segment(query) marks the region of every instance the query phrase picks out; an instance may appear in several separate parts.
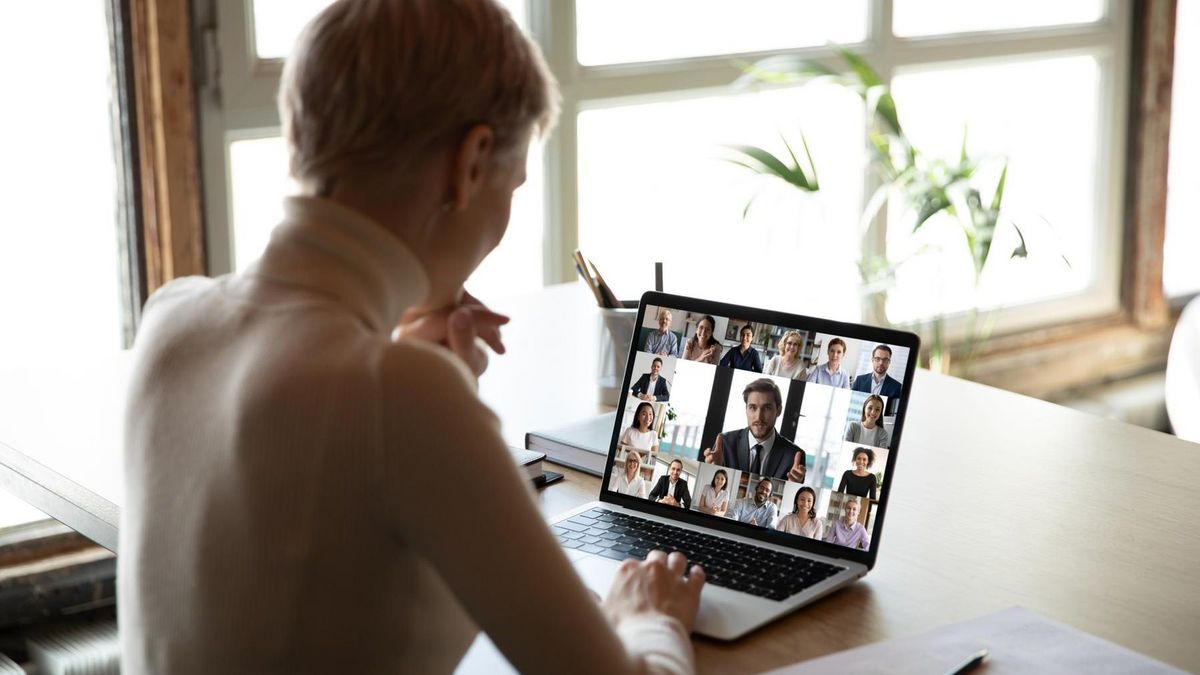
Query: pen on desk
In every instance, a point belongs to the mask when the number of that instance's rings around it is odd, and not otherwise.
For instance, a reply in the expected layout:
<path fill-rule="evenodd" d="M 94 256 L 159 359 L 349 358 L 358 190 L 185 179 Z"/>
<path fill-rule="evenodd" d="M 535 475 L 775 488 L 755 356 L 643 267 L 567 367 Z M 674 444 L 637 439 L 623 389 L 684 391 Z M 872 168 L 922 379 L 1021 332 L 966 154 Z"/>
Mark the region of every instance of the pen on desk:
<path fill-rule="evenodd" d="M 655 289 L 658 293 L 663 291 L 663 262 L 655 262 Z"/>
<path fill-rule="evenodd" d="M 989 653 L 988 649 L 984 648 L 972 655 L 960 664 L 947 672 L 946 675 L 963 675 L 973 670 L 982 664 L 987 660 Z"/>

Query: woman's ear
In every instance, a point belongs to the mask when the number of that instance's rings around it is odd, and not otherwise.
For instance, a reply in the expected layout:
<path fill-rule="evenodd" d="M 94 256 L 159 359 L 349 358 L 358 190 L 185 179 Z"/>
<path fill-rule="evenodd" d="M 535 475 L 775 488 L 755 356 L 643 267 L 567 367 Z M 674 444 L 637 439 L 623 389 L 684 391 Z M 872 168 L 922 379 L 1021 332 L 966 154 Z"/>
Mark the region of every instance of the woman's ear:
<path fill-rule="evenodd" d="M 451 190 L 450 201 L 455 211 L 462 211 L 469 205 L 482 187 L 494 155 L 495 135 L 491 126 L 478 124 L 469 129 L 461 141 L 455 156 L 455 162 L 451 175 Z"/>

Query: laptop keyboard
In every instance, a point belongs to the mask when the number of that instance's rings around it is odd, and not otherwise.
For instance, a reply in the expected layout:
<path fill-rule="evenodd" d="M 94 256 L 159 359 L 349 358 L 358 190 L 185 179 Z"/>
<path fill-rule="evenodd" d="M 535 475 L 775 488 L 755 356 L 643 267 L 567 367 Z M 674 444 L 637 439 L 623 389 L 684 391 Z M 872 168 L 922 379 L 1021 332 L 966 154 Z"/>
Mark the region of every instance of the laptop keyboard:
<path fill-rule="evenodd" d="M 701 565 L 705 570 L 708 583 L 772 600 L 782 601 L 836 574 L 845 568 L 786 553 L 641 518 L 626 513 L 595 508 L 554 524 L 552 528 L 562 546 L 618 560 L 630 558 L 645 559 L 651 550 L 678 551 L 687 556 L 689 563 Z"/>

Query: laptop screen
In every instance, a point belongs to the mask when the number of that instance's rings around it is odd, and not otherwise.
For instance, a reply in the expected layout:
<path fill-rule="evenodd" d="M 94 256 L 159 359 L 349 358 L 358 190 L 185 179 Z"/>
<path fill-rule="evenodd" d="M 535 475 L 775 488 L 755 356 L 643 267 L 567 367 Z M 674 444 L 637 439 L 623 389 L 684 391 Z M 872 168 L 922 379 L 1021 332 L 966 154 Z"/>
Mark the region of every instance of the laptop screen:
<path fill-rule="evenodd" d="M 830 555 L 873 562 L 895 462 L 919 343 L 914 334 L 656 293 L 646 293 L 638 313 L 604 481 L 604 498 L 650 512 Z"/>

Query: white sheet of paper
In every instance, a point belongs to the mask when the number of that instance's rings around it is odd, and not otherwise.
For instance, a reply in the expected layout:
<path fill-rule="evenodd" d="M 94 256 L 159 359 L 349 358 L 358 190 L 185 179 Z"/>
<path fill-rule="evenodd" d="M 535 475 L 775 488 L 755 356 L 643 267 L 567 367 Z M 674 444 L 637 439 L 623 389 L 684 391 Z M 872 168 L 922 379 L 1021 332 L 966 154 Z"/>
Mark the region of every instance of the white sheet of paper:
<path fill-rule="evenodd" d="M 948 625 L 920 635 L 889 640 L 840 652 L 772 671 L 773 675 L 814 675 L 820 673 L 856 674 L 925 675 L 949 672 L 981 649 L 987 648 L 990 654 L 984 666 L 974 671 L 980 675 L 1085 673 L 1100 675 L 1133 673 L 1146 674 L 1178 674 L 1182 671 L 1116 644 L 1046 618 L 1022 607 L 1013 607 L 994 613 Z"/>

